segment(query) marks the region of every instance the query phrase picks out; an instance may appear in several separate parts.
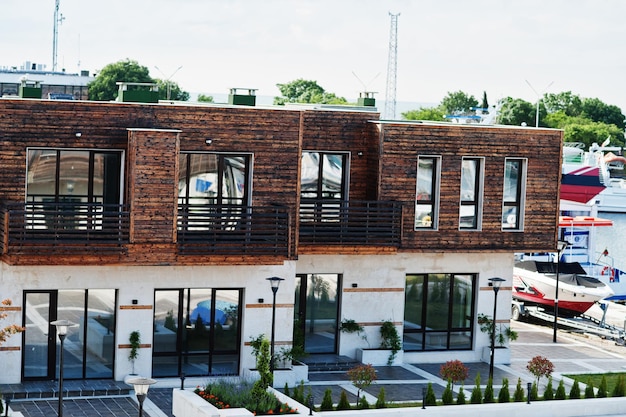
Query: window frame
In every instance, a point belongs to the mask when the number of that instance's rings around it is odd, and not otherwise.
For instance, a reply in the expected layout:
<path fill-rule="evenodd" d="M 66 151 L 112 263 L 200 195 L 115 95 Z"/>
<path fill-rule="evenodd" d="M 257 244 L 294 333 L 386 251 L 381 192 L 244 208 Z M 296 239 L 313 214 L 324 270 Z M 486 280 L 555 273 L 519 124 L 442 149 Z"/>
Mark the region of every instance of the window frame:
<path fill-rule="evenodd" d="M 302 202 L 319 200 L 338 201 L 347 201 L 349 194 L 349 184 L 350 158 L 351 154 L 347 151 L 333 151 L 311 150 L 303 150 L 302 155 L 316 153 L 320 156 L 318 164 L 316 195 L 315 197 L 307 197 L 303 196 L 302 185 L 303 178 L 302 171 L 300 174 L 300 198 Z M 319 180 L 323 178 L 325 161 L 324 155 L 330 155 L 341 156 L 342 160 L 341 189 L 339 193 L 339 197 L 324 197 L 323 182 Z"/>
<path fill-rule="evenodd" d="M 416 183 L 415 208 L 414 231 L 428 230 L 438 230 L 439 208 L 441 180 L 441 156 L 435 155 L 418 155 L 416 163 Z M 420 160 L 428 160 L 432 162 L 432 167 L 430 193 L 430 200 L 420 197 L 421 193 L 419 192 L 420 186 L 419 180 L 420 174 Z M 424 217 L 418 219 L 418 206 L 431 206 L 430 217 L 427 213 Z"/>
<path fill-rule="evenodd" d="M 508 157 L 504 159 L 503 176 L 502 203 L 501 230 L 504 232 L 516 232 L 524 230 L 524 222 L 526 194 L 527 168 L 528 162 L 527 158 L 513 157 Z M 507 186 L 509 182 L 507 179 L 507 167 L 510 161 L 519 163 L 518 174 L 515 182 L 516 190 L 514 200 L 507 202 Z M 516 212 L 513 214 L 507 214 L 512 208 Z M 504 226 L 508 224 L 513 224 L 509 227 Z M 513 218 L 514 222 L 509 221 Z"/>
<path fill-rule="evenodd" d="M 466 231 L 480 231 L 482 228 L 482 214 L 483 204 L 484 182 L 484 177 L 485 157 L 463 157 L 461 163 L 461 168 L 460 177 L 461 181 L 460 185 L 459 208 L 459 230 Z M 474 187 L 473 191 L 474 195 L 474 199 L 464 199 L 463 194 L 463 177 L 464 172 L 463 165 L 465 161 L 472 161 L 476 162 L 476 165 L 474 181 Z M 462 221 L 462 207 L 474 207 L 474 214 L 473 221 L 471 226 L 464 227 Z"/>

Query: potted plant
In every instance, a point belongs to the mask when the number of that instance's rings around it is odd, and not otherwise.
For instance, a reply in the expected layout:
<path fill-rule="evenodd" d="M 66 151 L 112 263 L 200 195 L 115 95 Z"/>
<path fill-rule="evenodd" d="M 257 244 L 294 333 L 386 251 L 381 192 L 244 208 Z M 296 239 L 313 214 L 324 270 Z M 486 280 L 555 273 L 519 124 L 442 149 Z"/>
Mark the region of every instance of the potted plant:
<path fill-rule="evenodd" d="M 494 351 L 495 359 L 495 363 L 510 363 L 510 353 L 505 345 L 507 341 L 512 341 L 517 340 L 519 334 L 508 326 L 499 323 L 495 328 Z M 478 314 L 478 324 L 481 332 L 486 333 L 489 337 L 490 343 L 494 330 L 494 324 L 493 320 L 490 316 L 483 314 Z M 483 352 L 482 357 L 484 362 L 489 362 L 491 353 L 491 342 L 488 346 L 483 347 Z"/>
<path fill-rule="evenodd" d="M 131 364 L 131 375 L 135 375 L 135 361 L 138 357 L 141 341 L 140 332 L 136 330 L 131 332 L 129 336 L 129 341 L 130 349 L 128 357 Z"/>
<path fill-rule="evenodd" d="M 379 330 L 381 339 L 380 345 L 378 349 L 357 349 L 357 359 L 363 363 L 368 363 L 374 365 L 393 365 L 402 362 L 401 350 L 402 348 L 402 342 L 395 325 L 392 321 L 388 320 L 382 322 L 381 326 Z M 381 355 L 385 355 L 386 359 L 382 359 Z"/>

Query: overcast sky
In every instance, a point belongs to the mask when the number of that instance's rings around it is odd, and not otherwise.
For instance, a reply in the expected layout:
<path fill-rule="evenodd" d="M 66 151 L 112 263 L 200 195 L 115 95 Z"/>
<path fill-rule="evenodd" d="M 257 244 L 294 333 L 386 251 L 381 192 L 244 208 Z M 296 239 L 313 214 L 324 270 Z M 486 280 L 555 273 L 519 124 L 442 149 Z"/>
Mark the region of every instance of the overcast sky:
<path fill-rule="evenodd" d="M 58 29 L 58 66 L 69 72 L 88 70 L 93 73 L 110 63 L 129 58 L 150 69 L 152 77 L 173 80 L 190 93 L 227 94 L 231 87 L 258 88 L 258 95 L 279 96 L 276 85 L 300 78 L 315 80 L 328 91 L 354 101 L 364 89 L 378 92 L 376 99 L 385 99 L 390 33 L 390 12 L 398 13 L 397 100 L 424 103 L 439 103 L 448 92 L 461 90 L 480 99 L 485 90 L 492 105 L 499 97 L 511 96 L 535 103 L 537 96 L 525 80 L 539 93 L 570 91 L 583 97 L 593 97 L 626 110 L 626 0 L 224 0 L 110 0 L 98 2 L 90 0 L 60 0 L 60 12 L 64 18 Z M 51 70 L 55 0 L 2 0 L 3 12 L 0 16 L 0 67 L 18 66 L 27 61 L 45 64 Z"/>

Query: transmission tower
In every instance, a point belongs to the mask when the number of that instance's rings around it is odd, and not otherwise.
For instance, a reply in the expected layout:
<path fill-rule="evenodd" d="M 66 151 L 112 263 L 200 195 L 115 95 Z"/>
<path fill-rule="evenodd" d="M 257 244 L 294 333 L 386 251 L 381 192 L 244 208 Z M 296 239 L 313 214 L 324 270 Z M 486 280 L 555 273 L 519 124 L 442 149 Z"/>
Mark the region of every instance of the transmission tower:
<path fill-rule="evenodd" d="M 389 12 L 391 19 L 389 42 L 389 49 L 387 75 L 385 105 L 385 118 L 390 119 L 395 119 L 396 107 L 396 89 L 397 67 L 397 22 L 399 14 L 401 13 L 393 14 Z"/>
<path fill-rule="evenodd" d="M 64 20 L 63 16 L 59 14 L 59 6 L 60 0 L 55 0 L 54 22 L 53 29 L 53 48 L 52 67 L 52 71 L 57 71 L 57 61 L 58 39 L 58 25 Z"/>

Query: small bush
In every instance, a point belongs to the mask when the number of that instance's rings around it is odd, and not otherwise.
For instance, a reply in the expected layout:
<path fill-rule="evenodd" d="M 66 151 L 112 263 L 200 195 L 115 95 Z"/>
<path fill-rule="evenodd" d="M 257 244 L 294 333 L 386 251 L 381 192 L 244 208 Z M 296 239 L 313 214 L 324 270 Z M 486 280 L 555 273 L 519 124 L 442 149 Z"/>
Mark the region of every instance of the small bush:
<path fill-rule="evenodd" d="M 492 378 L 489 378 L 484 392 L 483 402 L 486 403 L 495 403 L 495 399 Z"/>
<path fill-rule="evenodd" d="M 544 392 L 543 399 L 547 401 L 555 399 L 554 398 L 554 391 L 552 382 L 552 378 L 549 378 Z"/>
<path fill-rule="evenodd" d="M 370 406 L 365 396 L 362 396 L 359 401 L 357 405 L 357 408 L 360 409 L 369 409 L 370 407 Z"/>
<path fill-rule="evenodd" d="M 427 406 L 435 406 L 437 405 L 437 401 L 433 388 L 432 383 L 429 382 L 427 387 L 427 391 L 426 396 L 424 402 L 425 402 Z"/>
<path fill-rule="evenodd" d="M 523 402 L 525 398 L 525 392 L 522 386 L 521 378 L 518 378 L 518 380 L 514 394 L 513 398 L 515 402 Z"/>
<path fill-rule="evenodd" d="M 530 394 L 531 400 L 535 401 L 538 400 L 539 396 L 538 395 L 538 388 L 537 383 L 533 383 L 531 387 L 531 392 Z"/>
<path fill-rule="evenodd" d="M 375 408 L 379 409 L 382 408 L 386 408 L 387 406 L 385 398 L 385 392 L 384 387 L 381 387 L 378 394 L 376 403 L 375 404 Z"/>
<path fill-rule="evenodd" d="M 346 390 L 342 390 L 340 397 L 340 399 L 336 409 L 339 410 L 350 410 L 351 408 L 350 404 L 347 398 L 347 395 L 345 391 Z"/>
<path fill-rule="evenodd" d="M 579 383 L 577 379 L 575 379 L 575 380 L 570 391 L 569 396 L 570 399 L 580 399 L 581 397 L 581 393 Z"/>
<path fill-rule="evenodd" d="M 537 384 L 538 384 L 541 377 L 550 377 L 554 370 L 554 366 L 552 362 L 546 358 L 541 356 L 534 356 L 528 363 L 526 367 L 529 372 L 534 376 L 535 376 Z"/>
<path fill-rule="evenodd" d="M 443 392 L 442 397 L 442 403 L 445 405 L 449 405 L 453 404 L 454 398 L 453 399 L 452 383 L 449 379 L 446 386 L 446 387 Z"/>
<path fill-rule="evenodd" d="M 289 388 L 288 383 L 285 383 L 284 388 L 284 394 L 288 397 L 290 397 L 290 392 Z"/>
<path fill-rule="evenodd" d="M 613 397 L 624 397 L 626 394 L 626 388 L 624 378 L 624 376 L 620 374 L 618 377 L 618 379 L 613 391 L 612 396 Z"/>
<path fill-rule="evenodd" d="M 510 395 L 508 383 L 508 379 L 503 377 L 502 386 L 499 392 L 498 398 L 498 402 L 501 403 L 506 403 L 510 402 Z"/>
<path fill-rule="evenodd" d="M 482 393 L 480 385 L 481 380 L 480 377 L 480 373 L 477 373 L 477 375 L 475 379 L 475 385 L 472 391 L 472 393 L 470 399 L 470 403 L 473 404 L 481 404 L 482 402 Z"/>
<path fill-rule="evenodd" d="M 586 399 L 591 398 L 595 398 L 595 391 L 592 379 L 590 378 L 589 378 L 586 385 L 585 392 L 585 397 Z"/>
<path fill-rule="evenodd" d="M 333 409 L 332 392 L 330 388 L 327 388 L 324 392 L 323 400 L 322 401 L 320 406 L 320 410 L 323 411 L 333 411 Z"/>
<path fill-rule="evenodd" d="M 605 398 L 608 396 L 608 392 L 607 385 L 606 377 L 603 375 L 600 383 L 596 397 L 597 398 Z"/>
<path fill-rule="evenodd" d="M 459 389 L 459 393 L 458 393 L 456 402 L 458 405 L 462 405 L 466 404 L 466 399 L 463 387 L 461 386 Z"/>
<path fill-rule="evenodd" d="M 566 393 L 563 380 L 560 380 L 559 384 L 556 391 L 555 398 L 557 400 L 565 400 L 566 398 Z"/>
<path fill-rule="evenodd" d="M 468 377 L 469 373 L 469 368 L 462 363 L 461 361 L 457 360 L 453 360 L 445 362 L 440 368 L 440 376 L 446 381 L 452 381 L 452 383 L 462 382 Z"/>

